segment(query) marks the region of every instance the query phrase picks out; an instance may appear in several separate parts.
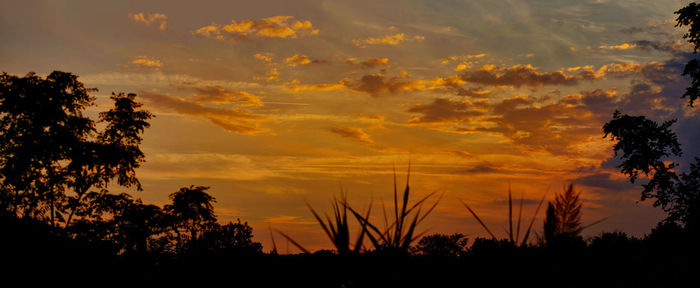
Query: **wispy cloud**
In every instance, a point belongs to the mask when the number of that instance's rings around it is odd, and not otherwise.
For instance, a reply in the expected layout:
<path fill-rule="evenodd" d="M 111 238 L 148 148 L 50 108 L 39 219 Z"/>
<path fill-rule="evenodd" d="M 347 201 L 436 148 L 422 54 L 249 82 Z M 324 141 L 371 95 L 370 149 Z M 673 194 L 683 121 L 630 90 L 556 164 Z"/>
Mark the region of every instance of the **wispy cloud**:
<path fill-rule="evenodd" d="M 129 64 L 123 65 L 116 65 L 119 67 L 126 70 L 135 71 L 159 71 L 163 64 L 160 60 L 152 58 L 145 56 L 139 56 L 131 60 Z"/>
<path fill-rule="evenodd" d="M 160 30 L 166 30 L 168 23 L 168 19 L 165 14 L 157 13 L 150 13 L 146 14 L 142 13 L 130 13 L 129 18 L 136 22 L 140 22 L 149 25 L 153 23 L 157 25 Z"/>
<path fill-rule="evenodd" d="M 260 128 L 256 121 L 264 120 L 266 117 L 254 114 L 249 110 L 237 108 L 230 108 L 208 107 L 196 102 L 190 101 L 177 97 L 165 94 L 161 94 L 146 92 L 140 92 L 142 98 L 146 99 L 153 108 L 168 110 L 184 115 L 203 117 L 230 132 L 249 135 L 264 132 L 265 130 Z"/>
<path fill-rule="evenodd" d="M 242 20 L 240 21 L 232 20 L 230 24 L 223 25 L 214 23 L 200 28 L 194 31 L 193 34 L 224 40 L 228 39 L 232 42 L 251 39 L 278 38 L 287 38 L 294 39 L 304 36 L 315 35 L 319 33 L 319 30 L 314 28 L 310 21 L 296 21 L 292 22 L 293 16 L 276 16 L 267 18 Z"/>
<path fill-rule="evenodd" d="M 339 135 L 345 138 L 356 141 L 370 144 L 374 143 L 369 134 L 366 133 L 363 129 L 354 127 L 339 126 L 335 126 L 330 128 L 331 132 Z"/>
<path fill-rule="evenodd" d="M 420 41 L 425 39 L 424 36 L 418 35 L 411 36 L 403 33 L 399 33 L 392 35 L 388 35 L 381 37 L 358 39 L 352 40 L 353 44 L 358 47 L 362 48 L 366 48 L 371 45 L 397 45 L 403 42 L 412 41 Z"/>

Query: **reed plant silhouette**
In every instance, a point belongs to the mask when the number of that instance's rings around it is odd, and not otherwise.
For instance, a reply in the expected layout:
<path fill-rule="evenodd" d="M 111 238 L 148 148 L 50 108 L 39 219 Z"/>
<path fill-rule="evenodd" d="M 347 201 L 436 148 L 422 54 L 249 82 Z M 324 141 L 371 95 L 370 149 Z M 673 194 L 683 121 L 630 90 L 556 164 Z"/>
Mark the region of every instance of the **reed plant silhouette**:
<path fill-rule="evenodd" d="M 327 214 L 325 214 L 325 220 L 315 211 L 311 205 L 307 203 L 309 209 L 330 240 L 333 244 L 337 254 L 342 255 L 355 254 L 359 254 L 362 249 L 365 236 L 368 232 L 366 224 L 360 223 L 360 231 L 355 242 L 351 244 L 350 227 L 348 217 L 349 206 L 347 200 L 347 194 L 341 192 L 341 199 L 334 197 L 331 204 L 333 211 L 333 219 Z M 311 253 L 297 242 L 283 232 L 277 231 L 291 243 L 305 253 Z M 365 219 L 369 219 L 372 206 L 371 201 L 365 215 Z"/>
<path fill-rule="evenodd" d="M 582 230 L 599 223 L 607 218 L 603 218 L 586 225 L 583 225 L 581 221 L 582 214 L 581 210 L 582 206 L 580 199 L 581 191 L 574 191 L 574 184 L 568 184 L 562 193 L 557 193 L 553 202 L 549 200 L 544 223 L 544 245 L 550 246 L 557 242 L 568 241 L 579 238 Z"/>
<path fill-rule="evenodd" d="M 444 193 L 440 194 L 439 198 L 428 209 L 423 212 L 423 205 L 429 199 L 437 194 L 439 190 L 434 191 L 425 196 L 418 201 L 411 205 L 409 204 L 410 192 L 409 179 L 410 181 L 410 163 L 406 179 L 406 186 L 399 203 L 399 194 L 397 185 L 395 168 L 393 181 L 394 187 L 393 193 L 394 211 L 394 220 L 390 224 L 388 219 L 385 207 L 382 207 L 385 223 L 384 229 L 379 228 L 379 226 L 369 221 L 369 213 L 364 216 L 351 207 L 348 208 L 362 226 L 366 226 L 368 230 L 367 236 L 377 252 L 392 254 L 408 255 L 412 243 L 422 236 L 425 232 L 417 233 L 416 228 L 434 209 L 440 201 Z"/>
<path fill-rule="evenodd" d="M 509 186 L 508 193 L 508 215 L 509 227 L 507 231 L 508 235 L 507 241 L 512 245 L 518 247 L 526 247 L 531 234 L 533 225 L 537 215 L 548 193 L 548 191 L 544 193 L 532 217 L 527 229 L 524 234 L 521 240 L 520 238 L 520 234 L 522 215 L 523 202 L 524 198 L 520 198 L 518 216 L 515 231 L 513 225 L 513 205 L 511 188 Z M 496 236 L 480 218 L 474 210 L 462 200 L 460 201 L 470 213 L 487 232 L 491 236 L 493 240 L 499 240 Z"/>
<path fill-rule="evenodd" d="M 400 204 L 395 169 L 394 170 L 394 189 L 393 193 L 394 205 L 394 219 L 390 224 L 387 215 L 386 210 L 383 205 L 384 225 L 383 229 L 370 221 L 372 205 L 371 200 L 366 213 L 361 213 L 349 205 L 345 194 L 341 192 L 341 199 L 334 198 L 332 204 L 334 219 L 325 214 L 325 221 L 307 202 L 307 205 L 317 221 L 333 244 L 338 254 L 343 255 L 360 253 L 363 248 L 364 237 L 368 238 L 375 250 L 381 253 L 398 254 L 408 255 L 411 244 L 421 237 L 425 232 L 417 233 L 415 228 L 435 209 L 443 194 L 422 214 L 423 204 L 429 199 L 437 194 L 438 190 L 432 192 L 413 204 L 409 206 L 410 190 L 409 182 L 410 178 L 410 163 L 409 165 L 405 187 Z M 361 228 L 355 243 L 351 243 L 349 230 L 348 211 L 354 216 Z M 276 230 L 279 234 L 304 253 L 311 252 L 282 231 Z"/>

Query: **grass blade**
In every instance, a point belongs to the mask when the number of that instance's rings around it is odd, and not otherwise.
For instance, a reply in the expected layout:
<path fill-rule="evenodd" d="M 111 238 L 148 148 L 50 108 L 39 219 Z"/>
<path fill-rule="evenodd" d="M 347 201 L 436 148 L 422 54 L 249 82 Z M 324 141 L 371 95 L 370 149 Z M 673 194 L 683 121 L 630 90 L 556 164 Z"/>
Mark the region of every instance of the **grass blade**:
<path fill-rule="evenodd" d="M 492 237 L 493 239 L 497 239 L 497 238 L 490 230 L 485 224 L 477 215 L 464 201 L 460 199 L 460 200 L 462 203 L 468 210 L 473 216 L 481 225 Z"/>
<path fill-rule="evenodd" d="M 533 215 L 530 223 L 521 243 L 521 246 L 525 246 L 529 237 L 531 230 L 537 215 L 549 191 L 549 187 L 542 197 Z"/>
<path fill-rule="evenodd" d="M 311 254 L 311 252 L 310 252 L 290 237 L 281 231 L 275 229 L 275 231 L 282 235 L 285 238 L 291 243 L 303 252 L 306 253 Z"/>

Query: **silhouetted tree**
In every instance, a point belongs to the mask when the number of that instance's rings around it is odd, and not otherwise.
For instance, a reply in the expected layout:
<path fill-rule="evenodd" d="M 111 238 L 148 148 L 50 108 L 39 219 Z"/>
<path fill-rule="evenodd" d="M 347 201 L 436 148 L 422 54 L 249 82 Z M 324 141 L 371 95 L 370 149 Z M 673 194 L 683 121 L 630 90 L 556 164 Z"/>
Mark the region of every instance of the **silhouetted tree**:
<path fill-rule="evenodd" d="M 149 125 L 147 121 L 153 115 L 143 110 L 136 110 L 142 105 L 134 101 L 135 95 L 113 94 L 111 98 L 115 104 L 115 108 L 100 114 L 100 121 L 107 124 L 103 131 L 96 130 L 96 122 L 82 114 L 86 108 L 93 105 L 94 98 L 88 94 L 97 90 L 93 88 L 87 88 L 70 73 L 55 71 L 44 79 L 32 73 L 19 77 L 3 73 L 0 77 L 0 178 L 1 208 L 17 216 L 37 218 L 53 225 L 62 221 L 67 228 L 75 216 L 86 217 L 98 212 L 90 211 L 93 201 L 108 195 L 108 186 L 114 178 L 119 185 L 127 187 L 135 185 L 139 191 L 141 187 L 135 175 L 135 170 L 145 158 L 139 148 L 141 140 L 140 135 Z"/>
<path fill-rule="evenodd" d="M 700 46 L 700 6 L 695 3 L 690 3 L 689 5 L 675 12 L 678 16 L 676 19 L 676 27 L 689 26 L 689 30 L 683 37 L 690 43 L 694 45 L 694 53 L 697 53 L 697 51 Z M 693 106 L 694 102 L 700 94 L 700 62 L 696 59 L 691 59 L 686 65 L 683 72 L 684 76 L 690 76 L 692 81 L 691 86 L 686 88 L 686 91 L 682 97 L 689 97 L 689 106 Z"/>
<path fill-rule="evenodd" d="M 550 245 L 556 242 L 555 239 L 557 235 L 558 219 L 556 215 L 554 205 L 549 200 L 546 212 L 546 217 L 544 223 L 544 245 Z"/>
<path fill-rule="evenodd" d="M 575 192 L 573 184 L 569 184 L 562 193 L 557 193 L 554 202 L 548 202 L 548 206 L 544 223 L 544 241 L 546 246 L 561 245 L 569 245 L 572 241 L 581 242 L 580 233 L 584 227 L 581 224 L 581 212 L 582 204 L 580 201 L 580 192 Z"/>
<path fill-rule="evenodd" d="M 695 163 L 690 165 L 690 171 L 679 173 L 677 170 L 679 163 L 668 161 L 670 156 L 681 156 L 682 152 L 676 134 L 669 128 L 676 120 L 667 121 L 660 125 L 642 116 L 629 116 L 616 111 L 613 115 L 613 119 L 604 125 L 603 129 L 606 137 L 610 135 L 612 140 L 617 142 L 614 147 L 615 155 L 620 157 L 622 162 L 619 166 L 621 172 L 628 175 L 631 182 L 635 182 L 640 174 L 650 176 L 650 180 L 644 184 L 641 199 L 654 198 L 654 206 L 661 206 L 663 210 L 669 213 L 669 221 L 680 221 L 687 224 L 692 222 L 690 215 L 696 215 L 700 198 L 700 158 L 695 158 Z"/>
<path fill-rule="evenodd" d="M 262 253 L 262 245 L 259 243 L 252 240 L 253 236 L 252 232 L 253 228 L 249 226 L 247 222 L 241 223 L 239 218 L 236 223 L 230 222 L 225 225 L 211 225 L 205 230 L 197 241 L 197 245 L 202 249 L 218 252 L 241 254 L 257 254 Z"/>
<path fill-rule="evenodd" d="M 463 255 L 467 250 L 468 239 L 463 234 L 457 233 L 452 235 L 434 234 L 423 237 L 412 250 L 412 254 L 446 257 L 457 257 Z"/>
<path fill-rule="evenodd" d="M 192 242 L 197 240 L 199 233 L 204 230 L 208 226 L 216 224 L 216 217 L 214 213 L 213 204 L 216 199 L 205 192 L 210 187 L 192 185 L 189 187 L 184 187 L 170 195 L 170 199 L 172 200 L 172 204 L 165 205 L 164 209 L 173 216 L 174 223 L 176 231 L 180 240 L 180 248 L 183 248 L 186 241 L 183 241 L 180 229 L 189 232 L 189 241 Z"/>

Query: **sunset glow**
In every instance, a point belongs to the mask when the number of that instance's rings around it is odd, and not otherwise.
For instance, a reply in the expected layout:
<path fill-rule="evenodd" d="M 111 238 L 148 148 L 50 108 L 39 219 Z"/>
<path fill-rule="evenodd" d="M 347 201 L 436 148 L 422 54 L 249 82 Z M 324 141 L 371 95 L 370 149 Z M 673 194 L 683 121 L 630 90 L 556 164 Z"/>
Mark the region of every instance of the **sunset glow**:
<path fill-rule="evenodd" d="M 687 158 L 700 154 L 698 144 L 699 110 L 687 108 L 687 99 L 680 99 L 690 81 L 680 76 L 693 48 L 681 39 L 685 30 L 674 27 L 674 13 L 689 1 L 572 1 L 550 0 L 488 1 L 263 1 L 107 1 L 2 1 L 0 5 L 0 70 L 20 76 L 32 71 L 44 76 L 55 70 L 75 73 L 86 87 L 96 87 L 97 106 L 89 110 L 95 115 L 109 106 L 111 92 L 133 93 L 155 115 L 141 145 L 147 160 L 136 172 L 144 187 L 142 192 L 114 186 L 115 191 L 126 191 L 147 203 L 166 204 L 170 193 L 188 185 L 209 186 L 220 222 L 246 220 L 267 252 L 272 247 L 268 227 L 283 231 L 311 250 L 331 247 L 307 206 L 307 202 L 318 211 L 329 211 L 332 197 L 346 191 L 350 203 L 364 209 L 372 200 L 380 220 L 382 203 L 391 206 L 394 168 L 401 188 L 410 164 L 410 189 L 418 197 L 437 190 L 445 193 L 440 203 L 419 229 L 484 237 L 486 233 L 459 202 L 464 199 L 500 237 L 507 224 L 507 194 L 510 187 L 516 200 L 524 197 L 524 217 L 530 217 L 543 194 L 562 191 L 568 182 L 582 192 L 584 225 L 608 216 L 607 220 L 583 231 L 584 236 L 617 229 L 641 237 L 665 215 L 649 201 L 639 202 L 641 187 L 619 172 L 610 139 L 603 139 L 602 126 L 616 110 L 657 120 L 679 119 L 674 126 Z M 287 252 L 283 239 L 276 237 L 278 250 Z M 540 213 L 536 222 L 539 230 L 545 214 Z"/>

